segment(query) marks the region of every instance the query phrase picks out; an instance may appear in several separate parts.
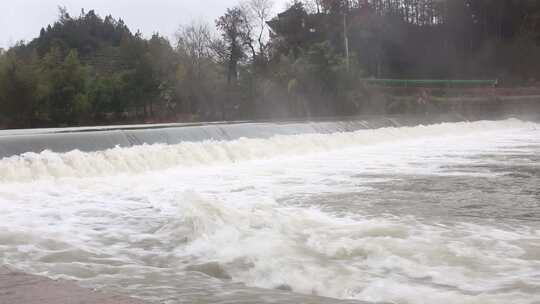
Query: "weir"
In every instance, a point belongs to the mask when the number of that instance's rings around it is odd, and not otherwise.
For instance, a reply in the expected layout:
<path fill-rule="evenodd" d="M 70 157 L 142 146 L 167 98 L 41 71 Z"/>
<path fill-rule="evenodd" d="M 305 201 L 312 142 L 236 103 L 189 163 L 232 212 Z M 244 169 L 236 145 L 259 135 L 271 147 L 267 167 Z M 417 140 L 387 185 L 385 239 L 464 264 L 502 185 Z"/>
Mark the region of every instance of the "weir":
<path fill-rule="evenodd" d="M 146 144 L 166 144 L 171 145 L 183 142 L 199 142 L 209 140 L 223 141 L 244 138 L 267 138 L 277 135 L 324 134 L 343 132 L 353 132 L 358 130 L 433 124 L 445 122 L 455 122 L 468 120 L 463 116 L 458 114 L 426 115 L 360 116 L 344 119 L 309 121 L 277 122 L 247 122 L 203 124 L 178 124 L 98 127 L 54 129 L 20 130 L 10 130 L 0 131 L 0 159 L 30 152 L 39 153 L 46 151 L 61 153 L 77 150 L 84 152 L 100 151 L 120 147 L 131 147 Z"/>

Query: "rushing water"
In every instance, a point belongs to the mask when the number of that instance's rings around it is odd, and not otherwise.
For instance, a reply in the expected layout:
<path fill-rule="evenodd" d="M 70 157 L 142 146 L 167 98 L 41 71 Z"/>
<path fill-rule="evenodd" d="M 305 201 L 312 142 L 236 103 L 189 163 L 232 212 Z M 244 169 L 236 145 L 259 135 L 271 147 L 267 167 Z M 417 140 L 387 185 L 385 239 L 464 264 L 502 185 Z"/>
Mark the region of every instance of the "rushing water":
<path fill-rule="evenodd" d="M 0 160 L 0 262 L 33 273 L 78 280 L 85 286 L 101 288 L 166 303 L 328 303 L 360 301 L 394 303 L 540 303 L 540 125 L 516 120 L 492 122 L 454 123 L 427 126 L 365 130 L 348 133 L 277 136 L 265 139 L 245 139 L 131 147 L 88 153 L 81 152 L 28 154 Z"/>

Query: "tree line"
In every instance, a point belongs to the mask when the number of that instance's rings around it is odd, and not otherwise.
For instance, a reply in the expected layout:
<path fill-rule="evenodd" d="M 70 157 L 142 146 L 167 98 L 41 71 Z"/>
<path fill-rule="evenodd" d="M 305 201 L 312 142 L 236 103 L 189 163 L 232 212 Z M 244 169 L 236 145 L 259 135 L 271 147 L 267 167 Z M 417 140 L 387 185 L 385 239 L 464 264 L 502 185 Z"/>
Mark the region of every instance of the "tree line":
<path fill-rule="evenodd" d="M 318 0 L 292 1 L 284 11 L 275 15 L 271 0 L 247 0 L 229 9 L 212 24 L 196 23 L 182 25 L 173 40 L 156 33 L 147 39 L 139 32 L 133 33 L 123 21 L 109 15 L 104 18 L 91 10 L 72 17 L 65 9 L 60 9 L 57 21 L 41 30 L 38 37 L 29 42 L 21 42 L 5 51 L 0 50 L 0 127 L 32 127 L 139 122 L 289 118 L 359 114 L 372 112 L 379 106 L 364 78 L 498 79 L 502 85 L 512 86 L 531 85 L 540 77 L 540 2 L 533 0 L 498 1 L 482 0 Z"/>

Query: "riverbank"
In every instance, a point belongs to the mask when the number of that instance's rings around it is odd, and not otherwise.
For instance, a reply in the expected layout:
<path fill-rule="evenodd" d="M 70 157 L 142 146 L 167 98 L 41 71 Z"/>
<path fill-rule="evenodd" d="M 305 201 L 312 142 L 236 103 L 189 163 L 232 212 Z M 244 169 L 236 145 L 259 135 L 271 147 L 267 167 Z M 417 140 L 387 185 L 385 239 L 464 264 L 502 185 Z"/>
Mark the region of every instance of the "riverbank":
<path fill-rule="evenodd" d="M 104 293 L 82 288 L 74 282 L 63 280 L 54 280 L 39 276 L 31 275 L 12 270 L 6 267 L 0 267 L 0 304 L 143 304 L 143 301 L 123 296 Z"/>

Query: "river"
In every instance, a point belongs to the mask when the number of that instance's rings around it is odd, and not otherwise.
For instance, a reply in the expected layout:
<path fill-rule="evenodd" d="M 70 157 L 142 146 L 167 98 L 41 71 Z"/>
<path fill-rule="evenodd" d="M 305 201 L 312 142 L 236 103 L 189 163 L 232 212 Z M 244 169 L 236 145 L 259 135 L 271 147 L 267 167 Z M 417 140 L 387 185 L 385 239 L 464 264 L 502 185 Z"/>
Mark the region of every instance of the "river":
<path fill-rule="evenodd" d="M 36 274 L 78 280 L 83 286 L 114 291 L 162 303 L 351 303 L 358 301 L 374 303 L 495 303 L 540 304 L 540 125 L 512 119 L 501 121 L 459 122 L 426 126 L 386 128 L 329 134 L 282 135 L 266 138 L 243 138 L 226 141 L 186 142 L 174 145 L 146 145 L 93 152 L 29 153 L 0 160 L 0 263 Z"/>

